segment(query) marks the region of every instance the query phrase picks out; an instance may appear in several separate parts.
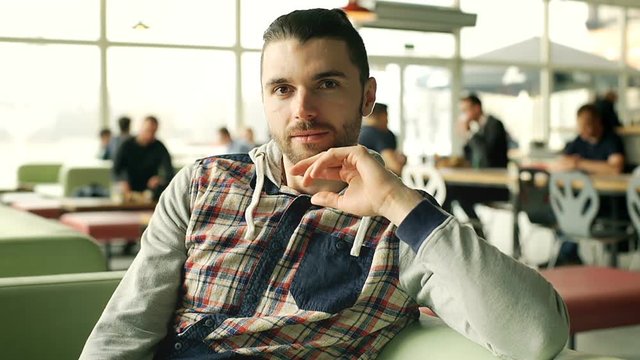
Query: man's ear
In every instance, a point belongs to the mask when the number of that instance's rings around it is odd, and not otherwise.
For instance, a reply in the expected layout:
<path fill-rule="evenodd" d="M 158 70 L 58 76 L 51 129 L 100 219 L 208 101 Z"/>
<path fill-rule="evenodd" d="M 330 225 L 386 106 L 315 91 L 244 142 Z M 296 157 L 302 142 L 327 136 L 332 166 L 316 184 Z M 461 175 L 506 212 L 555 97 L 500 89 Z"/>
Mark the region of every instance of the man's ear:
<path fill-rule="evenodd" d="M 376 82 L 375 78 L 371 77 L 365 82 L 363 94 L 363 98 L 361 102 L 362 106 L 360 110 L 361 110 L 361 116 L 365 117 L 369 116 L 373 110 L 376 99 L 377 82 Z"/>

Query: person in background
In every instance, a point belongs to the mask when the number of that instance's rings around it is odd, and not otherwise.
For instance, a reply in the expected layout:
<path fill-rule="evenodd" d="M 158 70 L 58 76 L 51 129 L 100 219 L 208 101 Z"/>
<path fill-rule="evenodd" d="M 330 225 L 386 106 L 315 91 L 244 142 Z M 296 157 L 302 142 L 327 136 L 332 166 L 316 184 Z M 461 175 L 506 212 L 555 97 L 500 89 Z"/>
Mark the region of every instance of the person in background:
<path fill-rule="evenodd" d="M 506 168 L 508 163 L 508 134 L 502 122 L 494 116 L 485 114 L 483 110 L 481 101 L 476 94 L 471 94 L 461 99 L 460 103 L 462 119 L 460 120 L 459 130 L 461 134 L 466 140 L 464 147 L 465 158 L 469 161 L 474 168 Z"/>
<path fill-rule="evenodd" d="M 130 132 L 131 118 L 124 116 L 118 119 L 118 127 L 120 132 L 117 136 L 113 136 L 109 144 L 109 151 L 110 157 L 108 158 L 114 161 L 117 155 L 117 152 L 121 144 L 127 139 L 131 137 Z"/>
<path fill-rule="evenodd" d="M 112 158 L 111 150 L 109 146 L 112 136 L 111 130 L 107 128 L 104 128 L 100 131 L 99 136 L 100 142 L 99 147 L 99 151 L 97 155 L 98 159 L 104 160 L 108 160 Z"/>
<path fill-rule="evenodd" d="M 120 184 L 120 190 L 126 200 L 130 192 L 143 192 L 149 189 L 153 194 L 153 198 L 157 200 L 163 190 L 173 177 L 174 173 L 170 155 L 164 144 L 155 137 L 159 126 L 158 120 L 153 116 L 147 116 L 143 121 L 141 130 L 137 136 L 126 139 L 119 147 L 114 163 L 113 171 L 115 178 Z"/>
<path fill-rule="evenodd" d="M 398 175 L 401 175 L 402 169 L 406 163 L 407 157 L 397 150 L 397 144 L 396 137 L 388 128 L 388 109 L 387 105 L 380 103 L 376 103 L 371 114 L 364 118 L 364 124 L 361 129 L 359 137 L 359 143 L 364 146 L 379 153 L 382 157 L 386 167 Z"/>
<path fill-rule="evenodd" d="M 445 323 L 504 359 L 550 359 L 562 350 L 568 338 L 568 318 L 565 304 L 555 290 L 540 274 L 500 252 L 440 208 L 429 195 L 406 187 L 398 177 L 384 167 L 378 154 L 357 144 L 363 116 L 369 115 L 375 102 L 376 80 L 371 75 L 363 40 L 342 10 L 313 9 L 295 11 L 277 18 L 264 33 L 261 67 L 262 104 L 273 140 L 247 154 L 220 155 L 201 159 L 180 171 L 161 198 L 141 239 L 141 250 L 115 291 L 83 349 L 80 359 L 373 359 L 402 329 L 419 320 L 419 306 L 429 306 Z"/>
<path fill-rule="evenodd" d="M 554 163 L 550 165 L 550 170 L 555 171 L 563 171 L 580 170 L 594 174 L 618 174 L 622 172 L 624 168 L 625 158 L 624 147 L 621 138 L 613 131 L 605 131 L 600 113 L 595 105 L 591 104 L 585 104 L 578 109 L 577 114 L 577 126 L 578 134 L 575 139 L 567 143 L 562 156 Z"/>
<path fill-rule="evenodd" d="M 617 101 L 618 97 L 616 92 L 612 90 L 608 90 L 602 97 L 598 97 L 595 101 L 594 104 L 596 108 L 600 114 L 604 133 L 615 132 L 615 129 L 622 126 L 619 118 L 615 108 L 615 104 Z"/>
<path fill-rule="evenodd" d="M 242 138 L 245 142 L 251 149 L 257 146 L 259 146 L 258 145 L 255 140 L 254 130 L 250 127 L 245 127 L 242 132 Z"/>
<path fill-rule="evenodd" d="M 233 139 L 229 131 L 226 127 L 222 127 L 218 129 L 218 143 L 222 146 L 226 147 L 225 152 L 229 154 L 240 153 L 247 153 L 253 148 L 242 139 Z"/>

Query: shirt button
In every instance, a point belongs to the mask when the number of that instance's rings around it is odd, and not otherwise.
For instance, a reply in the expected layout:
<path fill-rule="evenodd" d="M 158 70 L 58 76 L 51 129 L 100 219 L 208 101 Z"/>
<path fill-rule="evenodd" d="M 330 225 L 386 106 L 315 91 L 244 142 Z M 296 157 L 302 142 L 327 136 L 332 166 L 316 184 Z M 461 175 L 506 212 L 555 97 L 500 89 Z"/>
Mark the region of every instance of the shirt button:
<path fill-rule="evenodd" d="M 177 350 L 181 350 L 183 346 L 180 342 L 176 342 L 174 345 L 174 349 Z"/>
<path fill-rule="evenodd" d="M 347 245 L 346 242 L 342 241 L 338 241 L 335 246 L 336 246 L 336 249 L 341 251 L 345 249 L 346 249 Z"/>
<path fill-rule="evenodd" d="M 213 320 L 211 319 L 206 319 L 204 325 L 207 327 L 212 327 L 214 324 Z"/>

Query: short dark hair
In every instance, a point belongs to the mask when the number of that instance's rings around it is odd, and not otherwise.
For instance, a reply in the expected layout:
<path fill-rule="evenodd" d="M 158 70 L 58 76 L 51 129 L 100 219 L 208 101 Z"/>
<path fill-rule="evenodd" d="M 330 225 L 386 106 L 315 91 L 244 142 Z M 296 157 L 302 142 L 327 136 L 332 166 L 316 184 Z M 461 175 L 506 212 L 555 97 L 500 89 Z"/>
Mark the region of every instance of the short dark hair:
<path fill-rule="evenodd" d="M 471 103 L 472 104 L 482 107 L 482 103 L 480 99 L 475 93 L 471 93 L 461 98 L 461 101 L 467 101 Z"/>
<path fill-rule="evenodd" d="M 218 130 L 219 134 L 228 138 L 231 138 L 231 135 L 229 131 L 226 127 L 220 127 Z"/>
<path fill-rule="evenodd" d="M 120 132 L 128 132 L 130 129 L 131 120 L 129 117 L 125 116 L 118 118 L 118 125 Z"/>
<path fill-rule="evenodd" d="M 109 136 L 111 135 L 111 130 L 107 128 L 104 128 L 100 130 L 99 135 L 100 137 Z"/>
<path fill-rule="evenodd" d="M 345 41 L 351 62 L 359 69 L 359 79 L 363 87 L 369 77 L 369 65 L 365 45 L 360 35 L 351 23 L 344 12 L 339 9 L 327 9 L 317 8 L 306 10 L 297 10 L 279 17 L 269 25 L 263 35 L 264 44 L 262 54 L 266 46 L 271 42 L 293 38 L 303 43 L 315 38 L 327 38 Z"/>
<path fill-rule="evenodd" d="M 151 115 L 147 115 L 149 116 L 146 116 L 145 121 L 149 121 L 153 123 L 153 124 L 157 126 L 159 125 L 159 121 L 158 120 L 155 116 Z"/>
<path fill-rule="evenodd" d="M 372 111 L 372 115 L 378 115 L 382 113 L 386 113 L 388 109 L 388 107 L 386 104 L 380 103 L 375 103 L 375 104 Z"/>
<path fill-rule="evenodd" d="M 579 107 L 576 114 L 579 118 L 583 113 L 588 113 L 598 119 L 601 119 L 601 115 L 599 110 L 598 110 L 597 106 L 591 103 L 587 103 Z"/>

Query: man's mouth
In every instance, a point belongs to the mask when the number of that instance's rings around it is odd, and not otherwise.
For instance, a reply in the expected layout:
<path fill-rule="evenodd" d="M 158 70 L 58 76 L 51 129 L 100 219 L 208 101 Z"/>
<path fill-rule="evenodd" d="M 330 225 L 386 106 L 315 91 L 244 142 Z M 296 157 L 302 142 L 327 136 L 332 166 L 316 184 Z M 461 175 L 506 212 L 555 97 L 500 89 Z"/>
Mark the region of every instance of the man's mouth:
<path fill-rule="evenodd" d="M 302 143 L 314 143 L 319 142 L 325 139 L 330 133 L 329 130 L 319 129 L 317 130 L 297 130 L 290 133 L 290 138 L 294 141 Z"/>

